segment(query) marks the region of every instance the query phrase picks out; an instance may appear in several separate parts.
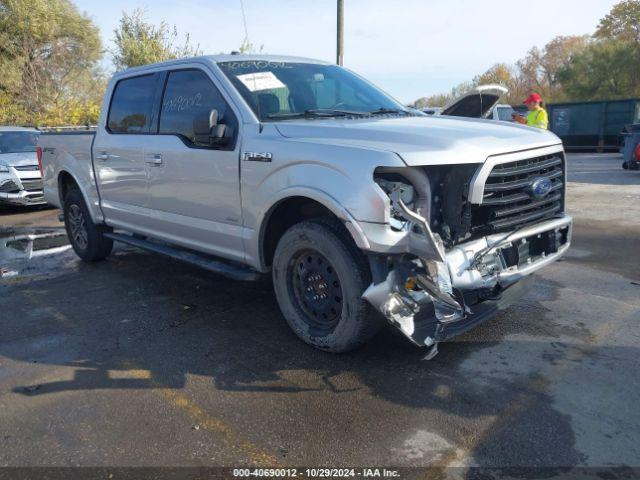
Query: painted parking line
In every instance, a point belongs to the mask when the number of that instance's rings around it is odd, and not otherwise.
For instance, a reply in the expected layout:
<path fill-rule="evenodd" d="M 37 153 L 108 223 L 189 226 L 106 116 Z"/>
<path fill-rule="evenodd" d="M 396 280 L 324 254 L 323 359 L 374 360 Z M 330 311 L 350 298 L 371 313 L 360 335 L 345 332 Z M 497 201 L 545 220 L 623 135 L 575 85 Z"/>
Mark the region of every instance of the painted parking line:
<path fill-rule="evenodd" d="M 277 458 L 251 442 L 245 439 L 231 427 L 222 420 L 211 415 L 179 390 L 168 388 L 149 371 L 138 367 L 131 360 L 126 360 L 120 363 L 123 370 L 138 379 L 145 380 L 152 389 L 153 393 L 157 394 L 171 406 L 181 411 L 192 423 L 205 430 L 221 434 L 232 451 L 247 457 L 251 464 L 262 467 L 277 467 L 282 466 Z"/>
<path fill-rule="evenodd" d="M 220 434 L 231 451 L 247 458 L 250 464 L 261 467 L 282 467 L 277 457 L 249 441 L 222 420 L 213 416 L 179 390 L 169 388 L 150 371 L 140 367 L 130 360 L 124 360 L 120 363 L 121 371 L 113 373 L 112 377 L 122 377 L 135 379 L 141 381 L 149 386 L 151 392 L 157 395 L 172 407 L 180 411 L 194 424 L 202 429 Z M 63 327 L 70 329 L 78 328 L 80 324 L 74 319 L 70 318 L 51 306 L 43 306 L 36 296 L 27 295 L 25 299 L 35 307 L 41 308 Z"/>

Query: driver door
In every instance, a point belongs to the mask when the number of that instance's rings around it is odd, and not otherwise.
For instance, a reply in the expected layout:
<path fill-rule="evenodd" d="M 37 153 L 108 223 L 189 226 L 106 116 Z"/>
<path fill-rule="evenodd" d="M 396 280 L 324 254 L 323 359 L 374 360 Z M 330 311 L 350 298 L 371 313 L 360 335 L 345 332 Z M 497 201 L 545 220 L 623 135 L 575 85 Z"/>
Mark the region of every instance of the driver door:
<path fill-rule="evenodd" d="M 244 260 L 244 251 L 240 239 L 242 222 L 239 185 L 239 149 L 237 116 L 226 101 L 207 72 L 200 68 L 187 68 L 167 72 L 160 108 L 158 134 L 145 148 L 144 157 L 147 173 L 149 194 L 148 199 L 154 230 L 157 236 L 173 243 L 237 260 Z M 229 133 L 226 144 L 218 146 L 205 146 L 194 143 L 193 121 L 196 117 L 213 109 L 217 109 L 219 116 L 219 122 L 227 125 Z"/>

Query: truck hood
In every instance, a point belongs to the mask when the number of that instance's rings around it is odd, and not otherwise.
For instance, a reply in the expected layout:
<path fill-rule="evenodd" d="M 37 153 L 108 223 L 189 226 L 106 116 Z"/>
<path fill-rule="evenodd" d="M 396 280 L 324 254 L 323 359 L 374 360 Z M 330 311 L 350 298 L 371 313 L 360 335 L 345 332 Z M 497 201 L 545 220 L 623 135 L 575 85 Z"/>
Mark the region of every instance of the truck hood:
<path fill-rule="evenodd" d="M 37 156 L 37 152 L 19 152 L 17 153 L 0 153 L 0 164 L 16 167 L 17 166 L 30 166 L 38 164 Z"/>
<path fill-rule="evenodd" d="M 499 101 L 509 90 L 505 87 L 495 84 L 481 85 L 470 90 L 446 105 L 439 114 L 445 116 L 456 116 L 472 118 L 486 118 Z"/>
<path fill-rule="evenodd" d="M 341 118 L 322 120 L 300 120 L 279 122 L 275 126 L 282 136 L 293 139 L 321 144 L 341 145 L 396 153 L 410 166 L 463 163 L 480 163 L 485 161 L 488 156 L 560 144 L 561 140 L 552 133 L 545 130 L 484 120 L 450 117 L 417 116 L 415 117 L 351 119 Z"/>

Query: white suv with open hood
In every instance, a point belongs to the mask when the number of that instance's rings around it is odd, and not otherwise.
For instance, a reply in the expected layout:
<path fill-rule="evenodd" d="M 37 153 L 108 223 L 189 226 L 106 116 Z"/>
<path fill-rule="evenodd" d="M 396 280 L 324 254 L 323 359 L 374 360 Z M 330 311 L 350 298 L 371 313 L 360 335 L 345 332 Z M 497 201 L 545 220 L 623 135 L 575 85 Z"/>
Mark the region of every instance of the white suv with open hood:
<path fill-rule="evenodd" d="M 0 205 L 37 205 L 44 204 L 42 177 L 38 162 L 38 154 L 37 145 L 40 132 L 34 129 L 17 127 L 0 127 Z"/>

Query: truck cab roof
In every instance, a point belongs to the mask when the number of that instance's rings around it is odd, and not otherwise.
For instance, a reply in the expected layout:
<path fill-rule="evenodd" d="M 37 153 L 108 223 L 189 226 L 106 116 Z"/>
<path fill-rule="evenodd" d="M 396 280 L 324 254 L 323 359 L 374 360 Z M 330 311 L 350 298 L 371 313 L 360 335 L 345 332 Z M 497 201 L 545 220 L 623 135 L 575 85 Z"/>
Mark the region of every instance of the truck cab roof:
<path fill-rule="evenodd" d="M 186 63 L 201 62 L 207 62 L 216 63 L 237 61 L 240 62 L 256 62 L 260 61 L 267 62 L 280 62 L 299 63 L 322 64 L 328 65 L 332 63 L 321 60 L 304 57 L 280 55 L 228 54 L 219 54 L 217 55 L 208 55 L 184 58 L 135 67 L 116 73 L 113 77 L 126 76 L 132 73 L 142 72 L 160 67 L 169 67 Z"/>

